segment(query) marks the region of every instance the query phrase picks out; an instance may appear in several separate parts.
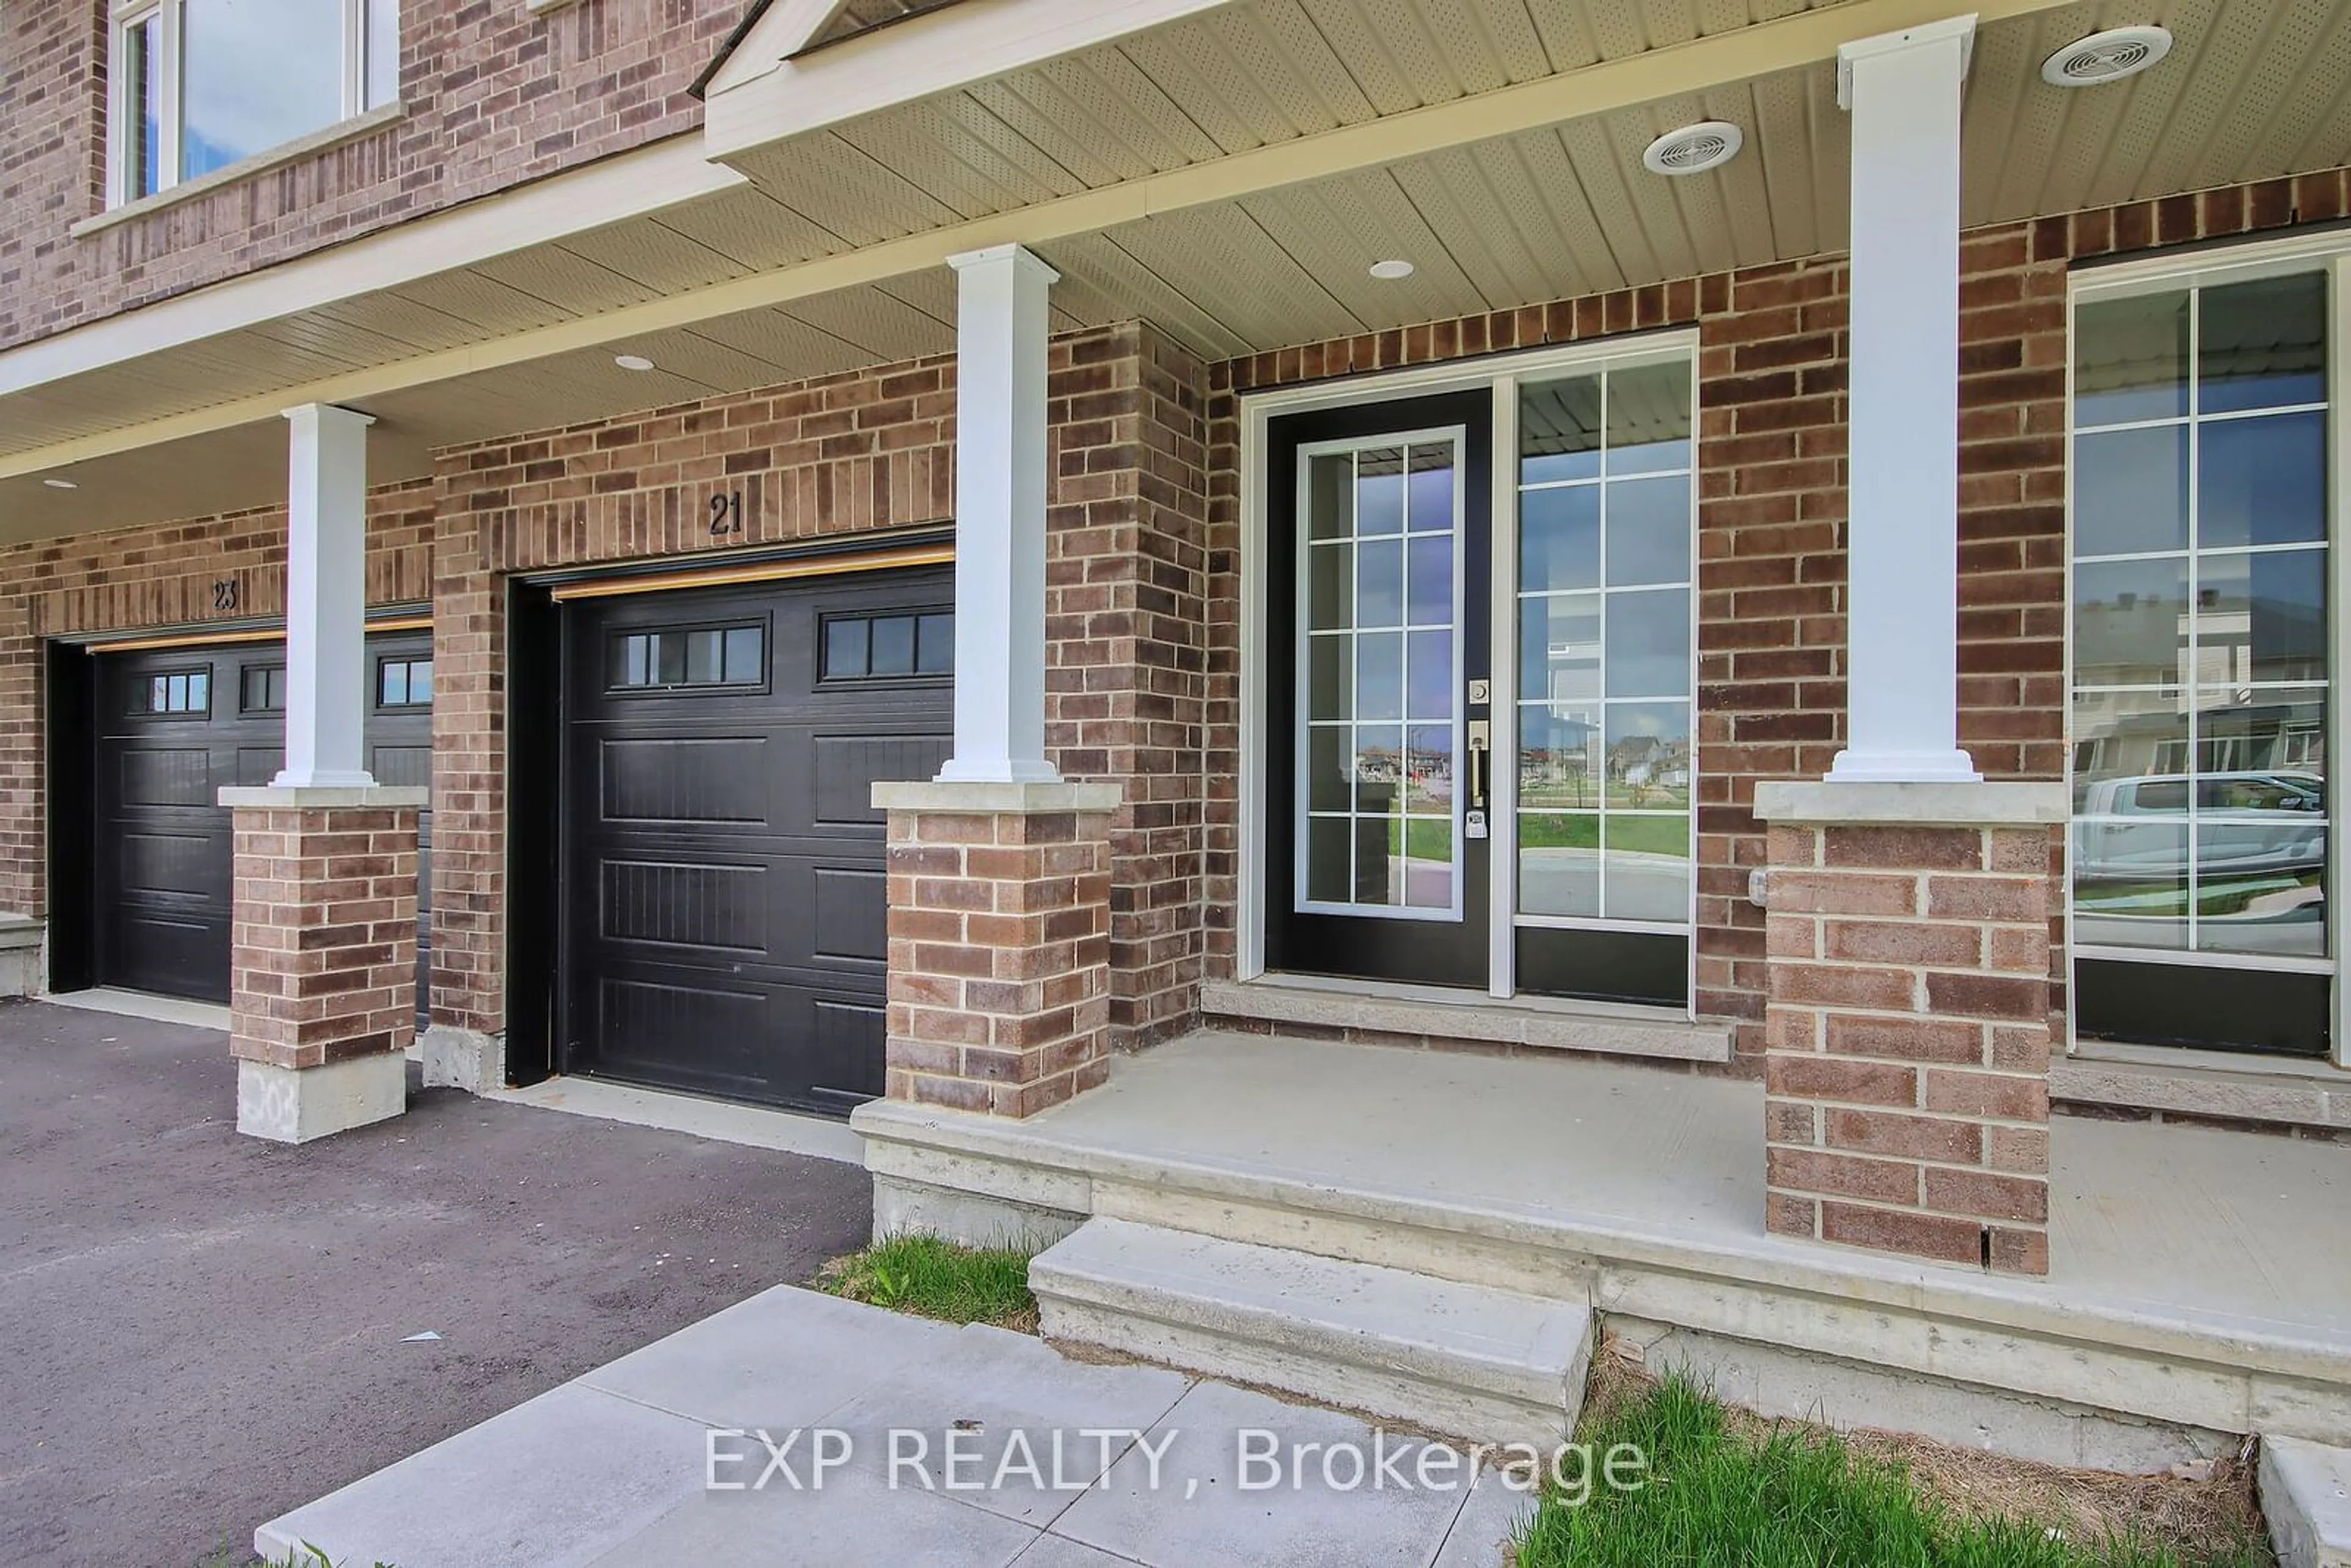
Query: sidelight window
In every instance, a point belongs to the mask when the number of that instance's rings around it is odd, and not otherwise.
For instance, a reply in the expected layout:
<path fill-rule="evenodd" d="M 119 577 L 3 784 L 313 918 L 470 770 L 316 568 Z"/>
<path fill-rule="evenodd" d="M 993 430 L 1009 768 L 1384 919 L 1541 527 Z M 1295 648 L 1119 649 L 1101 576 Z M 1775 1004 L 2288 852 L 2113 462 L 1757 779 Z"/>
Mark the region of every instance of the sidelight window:
<path fill-rule="evenodd" d="M 1518 514 L 1519 704 L 1518 758 L 1519 908 L 1522 918 L 1687 925 L 1690 920 L 1692 840 L 1692 388 L 1689 363 L 1683 360 L 1525 384 L 1520 392 Z"/>
<path fill-rule="evenodd" d="M 275 149 L 395 100 L 399 89 L 399 0 L 126 0 L 114 7 L 112 30 L 111 195 L 114 204 L 133 201 Z"/>
<path fill-rule="evenodd" d="M 2332 802 L 2326 774 L 2329 654 L 2327 277 L 2310 272 L 2085 301 L 2076 308 L 2074 414 L 2072 762 L 2074 823 L 2071 901 L 2076 948 L 2115 956 L 2198 954 L 2316 960 L 2327 956 L 2326 889 Z"/>

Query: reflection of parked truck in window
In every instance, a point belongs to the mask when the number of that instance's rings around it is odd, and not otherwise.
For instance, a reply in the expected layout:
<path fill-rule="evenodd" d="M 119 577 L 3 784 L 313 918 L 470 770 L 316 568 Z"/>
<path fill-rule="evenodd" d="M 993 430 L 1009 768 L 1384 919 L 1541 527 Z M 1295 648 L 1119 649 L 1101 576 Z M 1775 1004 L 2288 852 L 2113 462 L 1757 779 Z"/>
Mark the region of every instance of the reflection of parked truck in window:
<path fill-rule="evenodd" d="M 2093 781 L 2080 787 L 2076 809 L 2074 873 L 2077 880 L 2168 880 L 2187 875 L 2189 803 L 2193 792 L 2197 860 L 2202 876 L 2302 872 L 2322 867 L 2325 855 L 2326 815 L 2325 779 L 2314 772 L 2249 771 L 2205 774 L 2135 776 Z"/>

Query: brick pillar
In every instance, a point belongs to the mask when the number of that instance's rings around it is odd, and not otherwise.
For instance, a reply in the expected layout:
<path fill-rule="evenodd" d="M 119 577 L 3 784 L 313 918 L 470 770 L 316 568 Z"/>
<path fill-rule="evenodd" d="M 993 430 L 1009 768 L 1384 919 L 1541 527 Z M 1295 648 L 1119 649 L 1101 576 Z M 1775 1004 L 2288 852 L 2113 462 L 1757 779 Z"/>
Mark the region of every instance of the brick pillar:
<path fill-rule="evenodd" d="M 1826 784 L 1759 785 L 1755 813 L 1771 823 L 1767 912 L 1767 1228 L 1771 1231 L 2024 1275 L 2048 1272 L 2048 1114 L 2051 826 L 2064 820 L 2062 787 L 2052 784 Z"/>
<path fill-rule="evenodd" d="M 1104 1082 L 1108 1072 L 1111 820 L 1121 795 L 1113 785 L 935 782 L 876 784 L 873 803 L 888 812 L 887 1097 L 1004 1116 L 1027 1117 Z"/>
<path fill-rule="evenodd" d="M 271 788 L 222 789 L 220 801 L 234 811 L 231 1051 L 238 1064 L 238 1131 L 279 1142 L 302 1143 L 399 1114 L 405 1109 L 405 1052 L 413 1036 L 418 815 L 426 792 L 410 788 Z"/>

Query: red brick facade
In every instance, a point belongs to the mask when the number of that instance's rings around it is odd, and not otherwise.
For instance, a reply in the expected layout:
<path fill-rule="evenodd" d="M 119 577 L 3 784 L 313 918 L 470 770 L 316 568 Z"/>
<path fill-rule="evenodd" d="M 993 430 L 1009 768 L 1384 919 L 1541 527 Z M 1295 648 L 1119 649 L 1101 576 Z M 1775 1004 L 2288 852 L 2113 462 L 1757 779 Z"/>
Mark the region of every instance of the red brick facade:
<path fill-rule="evenodd" d="M 1766 1073 L 1767 1225 L 1771 1231 L 2031 1275 L 2048 1272 L 2049 918 L 2055 901 L 2044 827 L 1827 825 L 1771 822 Z"/>
<path fill-rule="evenodd" d="M 284 609 L 286 524 L 282 507 L 0 549 L 0 909 L 37 913 L 47 909 L 42 643 L 47 638 L 80 633 L 189 627 L 209 621 L 281 616 Z M 434 499 L 428 483 L 382 488 L 371 496 L 366 591 L 371 605 L 421 604 L 433 597 L 431 564 Z M 216 610 L 215 584 L 234 585 L 235 610 Z"/>
<path fill-rule="evenodd" d="M 493 1034 L 505 1021 L 505 576 L 568 567 L 735 549 L 952 519 L 954 370 L 952 360 L 932 358 L 442 454 L 437 478 L 434 1022 Z M 1129 325 L 1058 339 L 1050 355 L 1048 753 L 1070 778 L 1121 783 L 1126 798 L 1113 823 L 1113 1032 L 1121 1044 L 1159 1038 L 1193 1018 L 1198 977 L 1199 705 L 1203 372 L 1153 329 Z M 714 545 L 699 510 L 704 491 L 741 488 L 745 534 Z"/>
<path fill-rule="evenodd" d="M 418 825 L 414 808 L 362 807 L 308 808 L 239 807 L 235 813 L 236 919 L 232 936 L 232 1055 L 297 1071 L 360 1056 L 404 1051 L 413 1038 Z"/>
<path fill-rule="evenodd" d="M 886 1093 L 892 1098 L 1013 1117 L 1031 1115 L 1107 1081 L 1110 1051 L 1113 869 L 1110 812 L 1078 800 L 1075 789 L 946 785 L 914 791 L 931 800 L 893 804 L 889 816 L 889 948 Z M 989 810 L 980 798 L 996 793 L 1064 796 L 1030 809 Z"/>
<path fill-rule="evenodd" d="M 0 348 L 281 261 L 698 126 L 701 110 L 685 90 L 743 14 L 741 0 L 594 0 L 539 17 L 521 3 L 406 0 L 402 8 L 401 121 L 368 136 L 78 239 L 69 227 L 104 210 L 107 5 L 103 0 L 26 0 L 0 21 Z"/>
<path fill-rule="evenodd" d="M 1840 741 L 1843 703 L 1844 268 L 1835 258 L 1741 271 L 1203 366 L 1147 327 L 1077 333 L 1054 344 L 1051 538 L 1049 546 L 1049 746 L 1069 777 L 1120 783 L 1126 799 L 1112 826 L 1111 1028 L 1117 1043 L 1145 1042 L 1187 1023 L 1201 971 L 1229 973 L 1235 958 L 1240 681 L 1238 396 L 1248 390 L 1657 327 L 1695 325 L 1700 340 L 1698 1009 L 1737 1020 L 1746 1071 L 1761 1071 L 1767 982 L 1765 921 L 1746 886 L 1766 847 L 1751 805 L 1757 781 L 1819 776 Z M 371 601 L 434 601 L 437 670 L 434 1020 L 494 1033 L 505 1019 L 505 577 L 510 573 L 784 543 L 818 535 L 947 521 L 952 510 L 953 363 L 930 359 L 443 453 L 434 479 L 379 493 L 371 524 Z M 1961 739 L 1991 778 L 2053 780 L 2063 771 L 2064 270 L 2079 259 L 2351 213 L 2345 171 L 2321 175 L 1988 230 L 1966 238 L 1962 352 Z M 236 580 L 241 614 L 271 615 L 282 605 L 282 521 L 256 513 L 0 549 L 0 909 L 44 908 L 39 639 L 63 632 L 193 624 L 212 618 L 212 582 Z M 745 492 L 742 546 L 713 544 L 697 512 L 702 490 L 721 482 Z M 546 25 L 587 27 L 591 6 Z"/>
<path fill-rule="evenodd" d="M 1672 326 L 1698 329 L 1699 402 L 1697 1009 L 1736 1020 L 1742 1071 L 1760 1071 L 1767 980 L 1763 912 L 1748 902 L 1749 872 L 1764 863 L 1765 836 L 1751 810 L 1756 783 L 1822 776 L 1843 741 L 1846 265 L 1832 257 L 1766 267 L 1281 350 L 1211 367 L 1209 852 L 1206 873 L 1208 972 L 1229 977 L 1235 964 L 1239 742 L 1239 396 L 1247 392 Z M 2336 218 L 2351 212 L 2351 171 L 2338 171 L 1970 232 L 1961 252 L 1959 738 L 1988 779 L 2051 780 L 2064 776 L 2065 276 L 2071 264 L 2097 257 Z M 2062 958 L 2053 977 L 2052 1004 L 2064 1007 Z"/>

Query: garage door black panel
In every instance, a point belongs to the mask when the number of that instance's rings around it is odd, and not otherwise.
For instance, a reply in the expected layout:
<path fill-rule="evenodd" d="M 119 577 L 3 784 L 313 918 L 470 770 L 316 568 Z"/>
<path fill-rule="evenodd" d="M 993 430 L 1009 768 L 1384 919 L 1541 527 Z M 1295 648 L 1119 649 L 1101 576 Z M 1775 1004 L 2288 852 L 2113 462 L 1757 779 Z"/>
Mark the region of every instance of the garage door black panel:
<path fill-rule="evenodd" d="M 874 780 L 933 776 L 948 752 L 953 695 L 946 671 L 887 680 L 826 680 L 819 668 L 820 631 L 828 617 L 947 612 L 952 576 L 931 569 L 792 585 L 698 590 L 572 602 L 565 607 L 565 752 L 561 1020 L 564 1070 L 805 1109 L 841 1113 L 882 1091 L 885 920 L 883 822 L 869 802 Z"/>
<path fill-rule="evenodd" d="M 230 813 L 216 804 L 220 787 L 267 785 L 283 767 L 283 649 L 274 642 L 103 654 L 93 660 L 95 768 L 92 978 L 94 983 L 218 1002 L 228 1000 L 233 843 Z M 382 783 L 430 784 L 430 705 L 384 704 L 377 691 L 365 720 L 371 765 Z M 430 633 L 384 633 L 369 640 L 371 679 L 383 657 L 430 662 Z M 424 972 L 423 881 L 420 875 L 420 979 Z"/>

